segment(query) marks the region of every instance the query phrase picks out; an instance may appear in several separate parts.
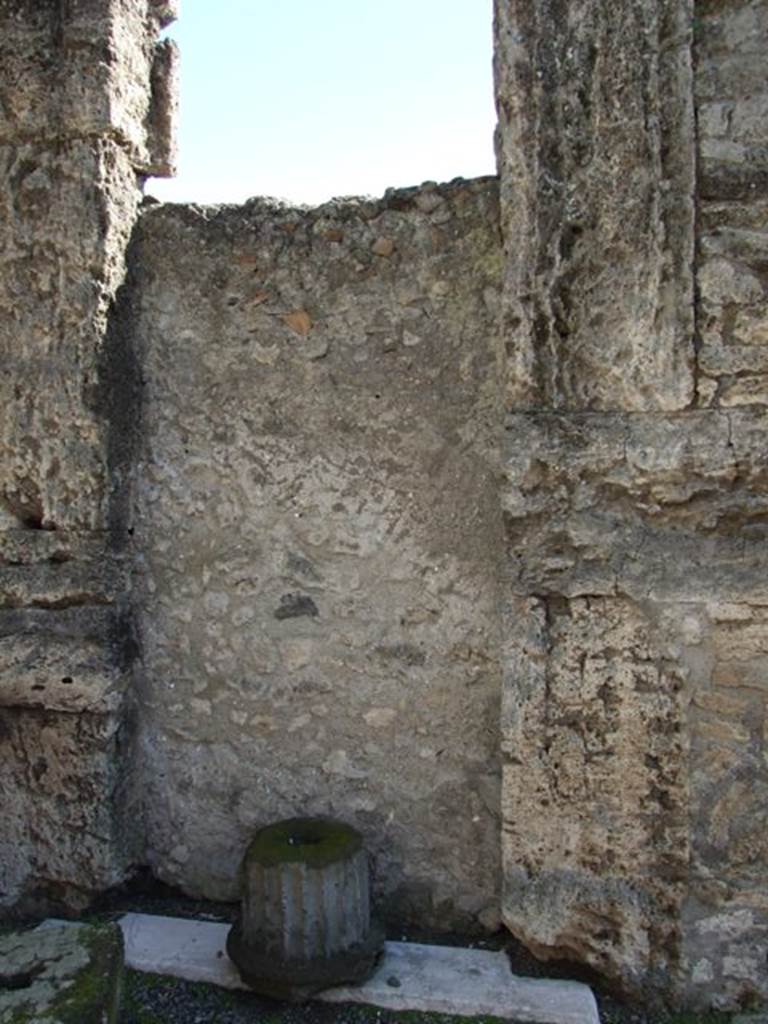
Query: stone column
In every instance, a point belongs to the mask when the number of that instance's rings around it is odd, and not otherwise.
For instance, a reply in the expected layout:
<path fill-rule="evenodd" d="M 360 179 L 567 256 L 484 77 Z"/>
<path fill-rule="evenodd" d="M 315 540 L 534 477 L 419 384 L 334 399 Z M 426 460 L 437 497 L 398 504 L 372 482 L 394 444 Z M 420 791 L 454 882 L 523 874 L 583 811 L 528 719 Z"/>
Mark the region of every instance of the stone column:
<path fill-rule="evenodd" d="M 124 275 L 126 246 L 135 220 L 143 176 L 171 172 L 173 47 L 156 43 L 160 28 L 173 17 L 169 4 L 149 0 L 71 0 L 46 4 L 35 0 L 0 0 L 0 362 L 0 749 L 0 787 L 4 802 L 0 844 L 0 907 L 21 910 L 80 906 L 92 892 L 118 880 L 137 838 L 137 823 L 123 836 L 128 740 L 126 693 L 132 649 L 120 559 L 124 521 L 117 509 L 125 495 L 126 425 L 136 416 L 137 376 L 112 322 L 115 297 Z"/>

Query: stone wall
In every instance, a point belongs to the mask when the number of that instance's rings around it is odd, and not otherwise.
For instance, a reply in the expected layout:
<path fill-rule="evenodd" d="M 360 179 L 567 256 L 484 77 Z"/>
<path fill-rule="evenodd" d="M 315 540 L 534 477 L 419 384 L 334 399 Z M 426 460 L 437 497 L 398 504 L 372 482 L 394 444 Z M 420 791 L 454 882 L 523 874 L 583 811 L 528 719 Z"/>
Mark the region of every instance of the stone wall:
<path fill-rule="evenodd" d="M 156 36 L 176 13 L 168 0 L 0 0 L 0 355 L 0 785 L 5 801 L 0 840 L 0 905 L 5 913 L 78 909 L 141 862 L 193 895 L 233 898 L 238 857 L 254 827 L 284 814 L 328 812 L 360 825 L 375 856 L 377 893 L 389 917 L 457 929 L 503 923 L 539 955 L 581 961 L 626 990 L 688 1006 L 746 1007 L 765 1000 L 768 602 L 766 373 L 768 260 L 768 13 L 760 0 L 495 0 L 499 179 L 388 192 L 383 200 L 336 202 L 310 211 L 257 200 L 240 208 L 138 206 L 143 176 L 171 171 L 175 50 Z"/>
<path fill-rule="evenodd" d="M 0 0 L 0 356 L 4 370 L 0 382 L 0 780 L 4 803 L 0 839 L 0 906 L 21 911 L 58 904 L 74 908 L 122 876 L 137 846 L 121 827 L 129 789 L 124 780 L 129 747 L 126 696 L 130 647 L 113 496 L 116 447 L 108 413 L 130 402 L 123 381 L 107 370 L 109 306 L 122 278 L 125 252 L 140 197 L 138 175 L 170 171 L 171 139 L 148 125 L 163 122 L 153 101 L 150 79 L 154 62 L 158 93 L 167 99 L 174 51 L 165 44 L 155 62 L 155 38 L 170 14 L 167 4 Z M 166 103 L 165 127 L 170 130 L 171 103 Z"/>
<path fill-rule="evenodd" d="M 716 409 L 724 422 L 728 473 L 702 506 L 699 530 L 713 546 L 706 562 L 710 581 L 706 614 L 702 616 L 700 685 L 693 694 L 689 719 L 691 752 L 691 874 L 684 915 L 686 998 L 694 1001 L 702 991 L 715 993 L 715 1001 L 730 1006 L 768 996 L 768 975 L 764 953 L 768 934 L 768 895 L 766 891 L 768 779 L 767 655 L 766 489 L 768 329 L 768 67 L 764 57 L 768 26 L 768 8 L 758 2 L 709 3 L 698 0 L 695 13 L 695 90 L 698 127 L 697 337 L 698 405 Z"/>
<path fill-rule="evenodd" d="M 241 208 L 157 207 L 144 212 L 135 247 L 131 323 L 146 382 L 133 540 L 140 554 L 134 585 L 143 636 L 142 736 L 149 862 L 158 875 L 196 894 L 234 900 L 239 860 L 254 829 L 282 817 L 306 814 L 336 815 L 361 828 L 373 856 L 380 907 L 392 918 L 434 927 L 470 928 L 499 919 L 499 682 L 497 582 L 499 540 L 497 346 L 500 259 L 496 181 L 488 180 L 389 193 L 382 201 L 335 203 L 309 211 L 254 201 Z"/>
<path fill-rule="evenodd" d="M 504 665 L 504 920 L 515 934 L 542 956 L 578 959 L 627 988 L 697 1004 L 746 1005 L 768 994 L 768 974 L 759 950 L 765 942 L 764 760 L 766 428 L 759 382 L 765 265 L 759 259 L 765 240 L 764 62 L 757 55 L 765 38 L 764 5 L 659 2 L 538 4 L 497 3 L 498 142 L 506 264 L 503 318 L 507 357 L 506 523 L 508 583 Z"/>
<path fill-rule="evenodd" d="M 710 3 L 701 1 L 696 4 L 696 94 L 698 121 L 699 197 L 699 224 L 697 277 L 700 305 L 698 367 L 698 391 L 701 404 L 725 408 L 768 403 L 768 322 L 765 275 L 768 257 L 766 234 L 768 199 L 768 71 L 764 57 L 768 18 L 764 3 L 757 2 Z"/>

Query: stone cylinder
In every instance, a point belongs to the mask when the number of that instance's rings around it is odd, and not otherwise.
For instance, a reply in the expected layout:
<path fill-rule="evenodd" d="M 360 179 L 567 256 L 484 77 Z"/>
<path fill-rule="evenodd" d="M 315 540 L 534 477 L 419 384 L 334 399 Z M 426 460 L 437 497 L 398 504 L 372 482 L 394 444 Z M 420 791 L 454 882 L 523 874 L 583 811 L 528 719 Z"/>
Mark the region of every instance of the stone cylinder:
<path fill-rule="evenodd" d="M 282 958 L 304 960 L 316 957 L 329 957 L 365 939 L 370 926 L 369 876 L 367 859 L 360 836 L 354 829 L 338 823 L 306 819 L 294 819 L 262 830 L 249 847 L 243 863 L 242 929 L 245 942 L 261 945 L 266 952 Z"/>
<path fill-rule="evenodd" d="M 282 998 L 301 999 L 332 985 L 360 982 L 371 973 L 383 945 L 383 929 L 371 919 L 369 869 L 361 835 L 347 824 L 326 819 L 298 818 L 277 823 L 258 832 L 246 851 L 242 865 L 242 894 L 241 917 L 228 936 L 227 949 L 243 980 L 257 991 Z"/>

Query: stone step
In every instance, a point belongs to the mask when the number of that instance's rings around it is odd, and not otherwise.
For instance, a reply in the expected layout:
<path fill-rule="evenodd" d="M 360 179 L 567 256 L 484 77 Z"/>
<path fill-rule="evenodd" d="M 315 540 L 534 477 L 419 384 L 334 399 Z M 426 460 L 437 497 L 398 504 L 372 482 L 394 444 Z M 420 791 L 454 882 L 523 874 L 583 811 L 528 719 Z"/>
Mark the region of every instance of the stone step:
<path fill-rule="evenodd" d="M 329 989 L 316 996 L 321 1001 L 335 1003 L 365 1003 L 393 1010 L 418 1010 L 470 1016 L 485 1014 L 536 1024 L 600 1024 L 594 995 L 587 985 L 569 981 L 523 978 L 513 975 L 504 952 L 387 941 L 383 960 L 372 977 L 360 986 Z M 121 919 L 126 951 L 126 965 L 135 970 L 213 984 L 232 989 L 246 989 L 224 951 L 229 925 L 220 923 L 131 913 Z"/>

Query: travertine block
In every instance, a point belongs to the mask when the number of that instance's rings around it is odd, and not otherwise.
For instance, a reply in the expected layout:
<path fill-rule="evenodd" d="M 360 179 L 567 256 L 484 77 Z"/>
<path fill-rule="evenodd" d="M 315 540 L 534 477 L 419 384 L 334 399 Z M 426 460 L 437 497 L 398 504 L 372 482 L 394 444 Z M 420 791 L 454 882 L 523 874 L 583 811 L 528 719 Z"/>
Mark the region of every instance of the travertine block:
<path fill-rule="evenodd" d="M 158 127 L 167 117 L 159 105 L 164 104 L 170 113 L 176 105 L 174 75 L 165 73 L 154 74 L 156 36 L 162 26 L 174 20 L 175 12 L 170 5 L 140 0 L 115 0 L 109 4 L 99 0 L 75 0 L 59 14 L 37 0 L 7 0 L 0 10 L 0 65 L 3 69 L 0 84 L 0 144 L 36 141 L 45 144 L 88 139 L 113 139 L 127 151 L 136 169 L 157 174 L 171 173 L 169 164 L 158 159 Z M 168 148 L 171 139 L 167 137 L 163 148 Z M 163 88 L 154 88 L 162 80 Z"/>
<path fill-rule="evenodd" d="M 503 808 L 504 885 L 503 909 L 506 926 L 538 955 L 585 962 L 632 990 L 675 985 L 679 952 L 679 920 L 688 868 L 687 769 L 682 670 L 667 654 L 656 617 L 627 599 L 585 597 L 571 600 L 552 598 L 510 600 L 507 614 L 503 724 L 504 773 Z"/>
<path fill-rule="evenodd" d="M 121 709 L 110 713 L 77 710 L 63 712 L 25 707 L 0 707 L 0 790 L 3 794 L 3 826 L 0 832 L 0 907 L 33 914 L 50 907 L 82 909 L 94 894 L 120 881 L 137 848 L 136 822 L 131 823 L 132 834 L 123 834 L 126 780 L 121 780 Z"/>
<path fill-rule="evenodd" d="M 765 59 L 765 40 L 768 33 L 768 10 L 759 0 L 720 4 L 699 0 L 696 5 L 696 67 L 695 86 L 698 114 L 700 225 L 700 257 L 698 269 L 700 338 L 698 395 L 700 404 L 730 408 L 768 404 L 768 362 L 764 356 L 768 338 L 768 318 L 764 268 L 768 242 L 768 72 Z"/>
<path fill-rule="evenodd" d="M 107 524 L 108 479 L 106 466 L 108 439 L 104 414 L 118 406 L 112 395 L 107 409 L 101 385 L 103 345 L 110 300 L 122 280 L 124 252 L 138 200 L 134 168 L 123 150 L 111 142 L 74 142 L 49 147 L 34 143 L 0 146 L 0 162 L 8 187 L 6 203 L 0 207 L 0 231 L 7 240 L 0 278 L 0 353 L 6 372 L 0 381 L 0 440 L 6 452 L 0 468 L 0 505 L 22 525 L 44 529 L 104 530 Z M 130 384 L 123 373 L 123 388 Z"/>
<path fill-rule="evenodd" d="M 696 0 L 696 65 L 695 90 L 698 109 L 699 171 L 698 189 L 702 198 L 754 201 L 768 197 L 768 121 L 768 71 L 765 60 L 765 40 L 768 33 L 768 12 L 762 0 L 746 0 L 725 4 Z"/>
<path fill-rule="evenodd" d="M 499 123 L 497 139 L 506 258 L 503 331 L 507 349 L 507 405 L 511 409 L 604 410 L 673 410 L 688 407 L 694 394 L 693 251 L 694 162 L 691 52 L 692 2 L 631 0 L 620 3 L 584 0 L 566 5 L 524 0 L 496 0 L 496 82 Z"/>
<path fill-rule="evenodd" d="M 764 516 L 768 507 L 764 453 L 768 439 L 768 428 L 761 412 L 742 411 L 689 413 L 677 417 L 586 415 L 579 416 L 537 415 L 510 417 L 507 426 L 505 453 L 507 486 L 502 497 L 508 540 L 510 586 L 521 593 L 629 595 L 640 601 L 648 598 L 699 601 L 768 598 Z"/>
<path fill-rule="evenodd" d="M 752 954 L 768 928 L 764 897 L 765 834 L 766 606 L 766 422 L 758 409 L 660 415 L 528 415 L 509 418 L 507 434 L 507 487 L 503 496 L 509 557 L 504 717 L 505 921 L 539 954 L 577 956 L 632 987 L 657 988 L 695 1005 L 737 1006 L 768 991 L 768 975 Z M 652 864 L 673 832 L 648 830 L 648 801 L 637 794 L 646 785 L 677 823 L 678 868 Z M 709 290 L 740 287 L 733 277 L 712 276 Z M 611 736 L 605 750 L 593 750 L 595 729 Z M 605 708 L 591 700 L 594 686 L 600 686 Z M 627 856 L 616 861 L 615 843 Z M 677 780 L 669 790 L 658 779 Z"/>

